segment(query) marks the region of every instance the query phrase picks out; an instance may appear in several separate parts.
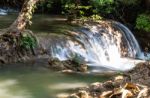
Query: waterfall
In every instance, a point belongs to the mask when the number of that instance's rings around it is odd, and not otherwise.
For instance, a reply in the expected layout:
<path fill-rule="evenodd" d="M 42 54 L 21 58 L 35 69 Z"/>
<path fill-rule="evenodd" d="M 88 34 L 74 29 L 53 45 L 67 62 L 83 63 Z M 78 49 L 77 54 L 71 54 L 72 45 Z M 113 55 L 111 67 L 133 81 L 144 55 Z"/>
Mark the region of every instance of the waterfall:
<path fill-rule="evenodd" d="M 41 39 L 42 44 L 45 43 L 44 45 L 45 49 L 48 49 L 49 53 L 50 56 L 61 60 L 74 59 L 78 59 L 78 61 L 82 62 L 86 62 L 89 66 L 93 66 L 105 68 L 113 70 L 128 70 L 134 67 L 133 61 L 130 65 L 128 59 L 124 59 L 124 57 L 133 58 L 138 58 L 141 54 L 141 50 L 139 45 L 137 41 L 132 33 L 127 27 L 122 24 L 118 22 L 112 22 L 110 23 L 103 23 L 99 24 L 95 23 L 96 24 L 87 25 L 81 28 L 75 30 L 71 32 L 68 36 L 58 37 L 57 38 L 53 36 L 53 37 L 42 40 Z M 43 41 L 47 40 L 47 44 Z"/>
<path fill-rule="evenodd" d="M 118 22 L 113 22 L 113 25 L 120 30 L 124 37 L 125 37 L 128 47 L 128 51 L 131 57 L 137 58 L 136 57 L 140 58 L 142 55 L 141 49 L 137 41 L 132 33 L 127 27 L 122 24 Z"/>

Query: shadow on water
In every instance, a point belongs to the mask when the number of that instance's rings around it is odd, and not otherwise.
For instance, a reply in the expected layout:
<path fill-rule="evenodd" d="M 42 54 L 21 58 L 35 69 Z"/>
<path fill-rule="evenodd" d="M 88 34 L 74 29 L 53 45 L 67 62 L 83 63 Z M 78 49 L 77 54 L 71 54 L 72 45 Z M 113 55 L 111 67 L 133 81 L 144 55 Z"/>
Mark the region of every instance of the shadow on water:
<path fill-rule="evenodd" d="M 103 76 L 87 74 L 67 74 L 56 72 L 54 72 L 48 69 L 40 67 L 39 68 L 37 67 L 42 65 L 32 66 L 31 68 L 30 64 L 25 64 L 19 63 L 21 64 L 11 64 L 7 65 L 1 69 L 0 70 L 0 98 L 56 98 L 57 94 L 63 93 L 67 93 L 71 91 L 71 89 L 73 89 L 79 87 L 83 87 L 93 82 L 99 81 L 100 82 L 101 82 L 110 78 Z"/>

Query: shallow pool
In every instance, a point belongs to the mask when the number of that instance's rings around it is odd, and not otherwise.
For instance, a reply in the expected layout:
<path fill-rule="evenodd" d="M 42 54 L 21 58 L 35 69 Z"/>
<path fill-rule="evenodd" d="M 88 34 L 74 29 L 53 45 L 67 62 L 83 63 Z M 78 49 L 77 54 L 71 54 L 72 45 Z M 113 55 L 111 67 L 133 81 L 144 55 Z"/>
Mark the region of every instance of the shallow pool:
<path fill-rule="evenodd" d="M 1 68 L 0 71 L 0 98 L 56 98 L 60 96 L 68 93 L 72 91 L 71 90 L 78 87 L 82 87 L 87 85 L 93 82 L 97 82 L 97 81 L 101 82 L 105 80 L 110 79 L 108 77 L 99 75 L 85 74 L 68 74 L 57 72 L 55 72 L 45 68 L 37 66 L 34 63 L 32 67 L 31 65 L 33 64 L 29 64 L 23 63 L 25 64 L 19 63 L 21 64 L 15 64 L 3 65 L 6 67 Z"/>

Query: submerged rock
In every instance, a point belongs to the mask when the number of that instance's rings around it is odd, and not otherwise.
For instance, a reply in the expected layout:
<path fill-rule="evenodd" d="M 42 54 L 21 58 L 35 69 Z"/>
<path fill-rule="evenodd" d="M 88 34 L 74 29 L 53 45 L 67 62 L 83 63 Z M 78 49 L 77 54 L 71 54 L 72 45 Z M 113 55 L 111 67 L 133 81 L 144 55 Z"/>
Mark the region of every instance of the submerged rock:
<path fill-rule="evenodd" d="M 72 60 L 60 61 L 59 59 L 55 58 L 50 58 L 48 62 L 49 62 L 49 67 L 55 70 L 65 72 L 74 72 L 72 71 L 77 72 L 86 72 L 87 70 L 87 65 L 83 63 L 80 64 Z"/>

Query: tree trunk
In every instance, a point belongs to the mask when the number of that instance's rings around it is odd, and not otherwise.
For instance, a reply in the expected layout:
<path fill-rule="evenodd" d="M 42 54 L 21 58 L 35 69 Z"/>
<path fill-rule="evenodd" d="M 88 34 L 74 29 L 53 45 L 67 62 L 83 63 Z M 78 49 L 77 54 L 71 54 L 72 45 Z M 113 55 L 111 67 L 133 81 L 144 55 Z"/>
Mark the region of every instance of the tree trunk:
<path fill-rule="evenodd" d="M 150 10 L 150 0 L 145 0 L 145 3 L 147 10 Z"/>
<path fill-rule="evenodd" d="M 30 21 L 30 20 L 32 17 L 32 13 L 33 13 L 37 2 L 41 0 L 26 0 L 23 5 L 21 12 L 20 12 L 18 17 L 17 18 L 8 29 L 7 33 L 8 33 L 12 34 L 16 36 L 16 35 L 20 35 L 23 30 L 24 30 L 26 26 Z"/>
<path fill-rule="evenodd" d="M 21 46 L 22 36 L 23 38 L 22 33 L 26 32 L 24 33 L 30 34 L 30 37 L 34 37 L 36 36 L 32 36 L 32 35 L 29 31 L 27 32 L 25 30 L 26 25 L 30 22 L 30 20 L 32 17 L 32 13 L 34 12 L 34 8 L 35 8 L 37 2 L 41 0 L 26 0 L 23 5 L 21 12 L 20 12 L 18 17 L 17 18 L 8 29 L 0 34 L 0 66 L 2 62 L 7 63 L 8 63 L 20 61 L 21 59 L 21 61 L 28 60 L 28 56 L 29 57 L 33 55 L 35 54 L 32 52 L 33 48 L 34 47 L 30 45 L 30 48 L 25 48 L 22 44 Z M 5 60 L 6 62 L 2 61 Z"/>

